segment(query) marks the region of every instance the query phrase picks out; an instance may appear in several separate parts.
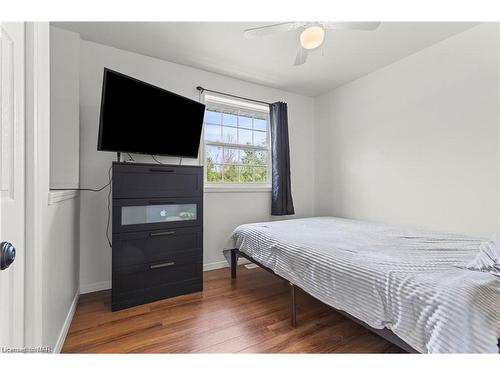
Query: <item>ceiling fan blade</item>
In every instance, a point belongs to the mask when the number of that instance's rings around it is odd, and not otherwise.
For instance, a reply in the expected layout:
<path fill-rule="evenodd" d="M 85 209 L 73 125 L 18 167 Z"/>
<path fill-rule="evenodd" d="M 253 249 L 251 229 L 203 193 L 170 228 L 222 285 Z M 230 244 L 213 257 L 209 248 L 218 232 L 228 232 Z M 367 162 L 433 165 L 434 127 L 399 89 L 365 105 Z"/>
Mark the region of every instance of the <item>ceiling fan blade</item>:
<path fill-rule="evenodd" d="M 376 29 L 380 26 L 381 22 L 321 22 L 321 23 L 325 29 L 335 29 L 340 30 L 344 29 L 359 30 L 371 31 Z"/>
<path fill-rule="evenodd" d="M 300 45 L 294 62 L 295 67 L 296 66 L 301 65 L 305 63 L 307 59 L 308 55 L 308 50 L 303 48 Z"/>
<path fill-rule="evenodd" d="M 303 26 L 303 23 L 297 22 L 286 22 L 259 27 L 247 29 L 244 32 L 244 36 L 248 38 L 260 37 L 274 34 L 279 33 L 291 31 L 299 28 Z"/>

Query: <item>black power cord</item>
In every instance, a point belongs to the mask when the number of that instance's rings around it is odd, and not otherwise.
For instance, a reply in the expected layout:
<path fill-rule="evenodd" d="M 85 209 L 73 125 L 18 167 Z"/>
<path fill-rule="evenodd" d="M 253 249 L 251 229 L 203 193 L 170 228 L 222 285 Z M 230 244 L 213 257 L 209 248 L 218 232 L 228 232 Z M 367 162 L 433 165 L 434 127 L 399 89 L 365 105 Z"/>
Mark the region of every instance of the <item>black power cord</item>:
<path fill-rule="evenodd" d="M 112 249 L 112 243 L 109 236 L 110 215 L 111 215 L 110 209 L 110 205 L 112 178 L 111 174 L 112 166 L 111 166 L 108 171 L 108 183 L 100 188 L 95 189 L 89 188 L 63 188 L 49 189 L 52 190 L 72 190 L 83 191 L 98 192 L 102 191 L 106 188 L 109 187 L 109 189 L 107 199 L 107 214 L 106 237 L 109 245 Z M 132 159 L 129 154 L 130 159 Z"/>
<path fill-rule="evenodd" d="M 108 214 L 107 218 L 106 233 L 106 238 L 111 249 L 112 247 L 112 243 L 109 236 L 109 231 L 110 221 L 111 211 L 110 206 L 112 187 L 111 189 L 112 179 L 111 171 L 112 167 L 110 167 L 108 171 L 108 184 L 110 187 L 108 192 L 107 201 L 107 214 Z"/>
<path fill-rule="evenodd" d="M 153 155 L 150 156 L 154 159 L 152 160 L 155 160 L 158 164 L 162 165 L 164 164 L 157 159 L 155 159 L 157 158 Z"/>
<path fill-rule="evenodd" d="M 103 190 L 110 185 L 109 183 L 98 189 L 86 188 L 52 188 L 49 190 L 69 190 L 84 191 L 99 192 Z"/>
<path fill-rule="evenodd" d="M 69 190 L 84 191 L 99 192 L 103 190 L 111 184 L 111 182 L 110 180 L 107 184 L 102 187 L 97 189 L 87 188 L 52 188 L 49 190 Z M 111 171 L 111 168 L 110 169 Z"/>
<path fill-rule="evenodd" d="M 153 159 L 154 160 L 159 164 L 162 165 L 164 165 L 164 163 L 160 162 L 154 155 L 150 155 Z M 182 165 L 182 162 L 183 158 L 181 157 L 180 156 L 179 165 Z"/>

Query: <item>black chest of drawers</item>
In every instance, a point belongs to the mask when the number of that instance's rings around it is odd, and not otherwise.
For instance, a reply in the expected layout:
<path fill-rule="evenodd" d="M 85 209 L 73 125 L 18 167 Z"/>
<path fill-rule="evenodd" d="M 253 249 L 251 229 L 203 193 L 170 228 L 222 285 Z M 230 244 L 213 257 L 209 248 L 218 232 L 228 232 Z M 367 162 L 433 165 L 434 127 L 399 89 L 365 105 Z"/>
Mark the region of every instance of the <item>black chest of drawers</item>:
<path fill-rule="evenodd" d="M 203 260 L 203 168 L 198 166 L 181 166 L 135 163 L 125 163 L 113 162 L 112 208 L 112 310 L 114 311 L 165 298 L 203 290 L 202 268 Z"/>

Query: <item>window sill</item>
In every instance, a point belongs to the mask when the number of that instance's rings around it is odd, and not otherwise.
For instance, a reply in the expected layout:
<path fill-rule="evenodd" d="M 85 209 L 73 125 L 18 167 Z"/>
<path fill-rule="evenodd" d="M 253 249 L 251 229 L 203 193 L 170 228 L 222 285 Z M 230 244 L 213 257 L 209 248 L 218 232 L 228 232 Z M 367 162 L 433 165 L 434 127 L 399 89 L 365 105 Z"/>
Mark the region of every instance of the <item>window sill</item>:
<path fill-rule="evenodd" d="M 48 196 L 48 205 L 52 205 L 63 201 L 73 199 L 79 196 L 79 190 L 50 190 Z"/>
<path fill-rule="evenodd" d="M 239 186 L 231 185 L 225 186 L 211 185 L 207 185 L 203 188 L 205 193 L 240 193 L 257 192 L 255 193 L 262 192 L 271 192 L 271 186 Z"/>

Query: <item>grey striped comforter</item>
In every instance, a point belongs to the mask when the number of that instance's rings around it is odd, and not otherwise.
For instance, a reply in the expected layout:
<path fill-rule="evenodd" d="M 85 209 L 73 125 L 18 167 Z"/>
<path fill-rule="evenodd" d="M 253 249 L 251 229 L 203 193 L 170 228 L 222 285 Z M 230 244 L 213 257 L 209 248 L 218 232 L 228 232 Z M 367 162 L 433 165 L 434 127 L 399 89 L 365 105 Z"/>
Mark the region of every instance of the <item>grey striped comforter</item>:
<path fill-rule="evenodd" d="M 485 239 L 451 234 L 443 234 L 331 217 L 310 218 L 240 225 L 233 233 L 234 246 L 328 305 L 346 312 L 375 328 L 388 328 L 418 351 L 426 353 L 498 353 L 497 342 L 500 335 L 500 279 L 488 273 L 468 270 L 463 267 L 478 253 L 480 242 Z"/>

